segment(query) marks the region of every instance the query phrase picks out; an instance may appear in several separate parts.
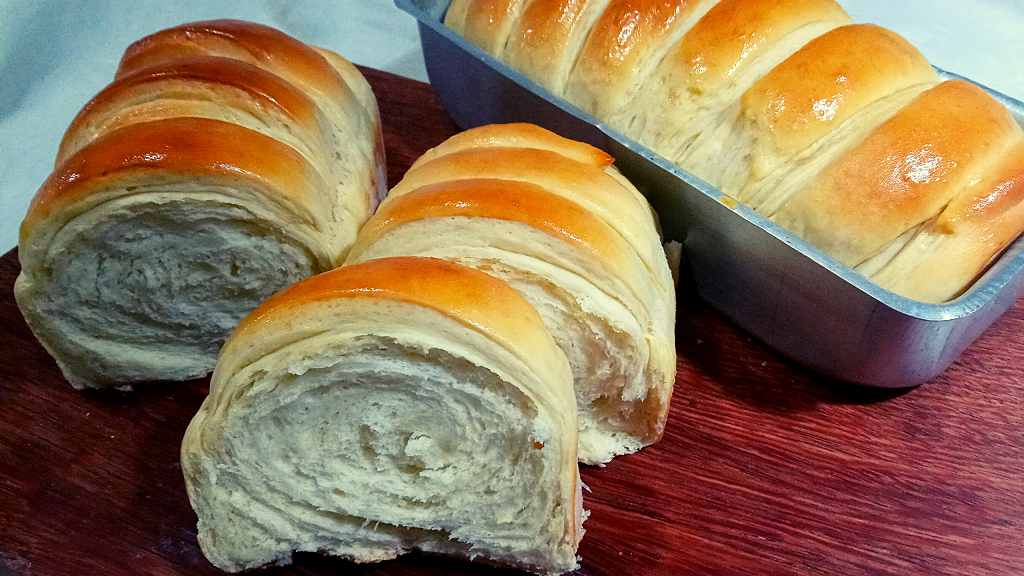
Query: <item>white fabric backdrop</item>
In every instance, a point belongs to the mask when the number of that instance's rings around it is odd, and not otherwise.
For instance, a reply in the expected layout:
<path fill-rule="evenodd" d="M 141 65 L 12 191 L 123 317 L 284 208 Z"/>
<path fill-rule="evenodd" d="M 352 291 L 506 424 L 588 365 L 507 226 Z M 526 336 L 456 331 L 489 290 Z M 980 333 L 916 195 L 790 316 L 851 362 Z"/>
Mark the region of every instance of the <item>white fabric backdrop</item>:
<path fill-rule="evenodd" d="M 199 2 L 180 0 L 0 0 L 0 254 L 16 246 L 18 228 L 33 194 L 49 173 L 63 132 L 83 104 L 111 80 L 122 51 L 132 41 L 160 29 L 191 21 L 219 18 L 238 18 L 272 25 L 304 41 L 332 49 L 353 62 L 426 81 L 414 19 L 394 7 L 391 0 L 206 0 Z M 1020 0 L 839 0 L 857 22 L 872 22 L 899 32 L 920 49 L 936 65 L 1024 101 L 1024 3 Z"/>

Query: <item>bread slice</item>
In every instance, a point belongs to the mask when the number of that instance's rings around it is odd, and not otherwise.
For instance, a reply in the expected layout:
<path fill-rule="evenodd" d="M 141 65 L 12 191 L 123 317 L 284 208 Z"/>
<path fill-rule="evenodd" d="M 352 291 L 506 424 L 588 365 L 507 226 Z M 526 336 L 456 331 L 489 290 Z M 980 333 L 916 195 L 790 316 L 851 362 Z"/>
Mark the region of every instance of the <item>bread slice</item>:
<path fill-rule="evenodd" d="M 460 557 L 547 574 L 560 574 L 574 569 L 584 514 L 576 458 L 577 432 L 570 370 L 534 308 L 506 284 L 477 270 L 435 259 L 395 258 L 348 266 L 299 282 L 267 300 L 240 324 L 221 352 L 208 396 L 186 431 L 182 445 L 182 465 L 191 503 L 198 515 L 199 544 L 212 563 L 229 572 L 291 562 L 294 551 L 322 552 L 365 563 L 385 560 L 413 550 Z"/>

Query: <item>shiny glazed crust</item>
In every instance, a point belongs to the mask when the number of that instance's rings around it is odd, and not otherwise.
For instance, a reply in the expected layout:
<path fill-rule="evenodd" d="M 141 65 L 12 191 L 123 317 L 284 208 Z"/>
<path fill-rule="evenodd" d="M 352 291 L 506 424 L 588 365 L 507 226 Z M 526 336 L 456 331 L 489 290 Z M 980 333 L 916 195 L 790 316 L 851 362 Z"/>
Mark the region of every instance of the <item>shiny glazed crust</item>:
<path fill-rule="evenodd" d="M 264 184 L 271 202 L 290 207 L 292 212 L 312 225 L 316 224 L 314 215 L 320 212 L 315 171 L 295 150 L 273 139 L 227 122 L 187 117 L 179 117 L 137 124 L 104 135 L 66 160 L 48 178 L 34 197 L 21 227 L 21 260 L 33 264 L 39 250 L 48 244 L 49 237 L 41 228 L 41 224 L 50 224 L 55 232 L 65 223 L 96 205 L 131 194 L 132 186 L 112 187 L 108 182 L 131 182 L 133 177 L 145 180 L 147 175 L 160 171 L 171 177 L 186 178 L 193 175 L 198 179 L 225 179 L 226 183 L 259 182 Z"/>
<path fill-rule="evenodd" d="M 122 75 L 104 89 L 85 106 L 72 122 L 65 134 L 56 162 L 57 167 L 69 156 L 100 135 L 127 124 L 178 116 L 201 116 L 203 108 L 225 117 L 230 113 L 226 105 L 257 117 L 266 115 L 268 109 L 311 132 L 316 130 L 316 105 L 310 97 L 277 76 L 258 67 L 235 59 L 202 55 L 175 57 L 134 69 Z M 175 97 L 161 98 L 166 93 Z M 182 97 L 183 92 L 193 97 Z"/>
<path fill-rule="evenodd" d="M 871 277 L 882 286 L 916 300 L 928 302 L 942 302 L 959 296 L 1024 228 L 1024 142 L 1010 149 L 994 162 L 994 167 L 982 180 L 969 185 L 942 210 L 937 219 L 924 223 L 900 253 Z"/>
<path fill-rule="evenodd" d="M 768 154 L 770 150 L 782 158 L 771 163 L 779 164 L 824 136 L 864 107 L 879 99 L 916 85 L 930 85 L 936 82 L 934 71 L 921 53 L 901 37 L 886 29 L 868 24 L 855 24 L 834 29 L 813 40 L 762 78 L 743 94 L 741 102 L 744 117 L 764 134 L 761 154 Z"/>
<path fill-rule="evenodd" d="M 714 4 L 714 0 L 612 0 L 593 26 L 573 67 L 565 92 L 566 98 L 587 112 L 599 118 L 611 117 L 626 105 L 639 88 L 639 83 L 664 56 L 666 51 L 680 39 Z"/>
<path fill-rule="evenodd" d="M 925 221 L 936 218 L 943 209 L 981 175 L 989 173 L 1004 151 L 1024 138 L 1024 133 L 1005 108 L 976 86 L 965 81 L 955 80 L 944 82 L 925 92 L 876 129 L 862 142 L 831 164 L 772 217 L 852 267 L 858 266 Z"/>

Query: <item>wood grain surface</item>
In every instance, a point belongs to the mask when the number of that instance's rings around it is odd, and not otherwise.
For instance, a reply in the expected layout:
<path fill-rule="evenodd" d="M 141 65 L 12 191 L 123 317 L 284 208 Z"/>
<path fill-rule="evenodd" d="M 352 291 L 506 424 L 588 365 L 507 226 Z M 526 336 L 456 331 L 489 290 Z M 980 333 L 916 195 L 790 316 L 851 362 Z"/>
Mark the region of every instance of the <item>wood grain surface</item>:
<path fill-rule="evenodd" d="M 583 468 L 585 506 L 591 513 L 580 549 L 582 575 L 769 574 L 1024 574 L 1024 302 L 1018 302 L 936 380 L 906 391 L 884 391 L 843 386 L 797 369 L 704 306 L 683 283 L 677 324 L 678 374 L 668 427 L 661 443 L 602 467 Z M 24 324 L 11 292 L 19 268 L 16 249 L 0 260 L 0 576 L 99 575 L 201 575 L 222 573 L 205 560 L 196 542 L 196 518 L 187 500 L 178 457 L 181 436 L 207 391 L 208 381 L 137 386 L 134 391 L 74 391 Z M 390 180 L 393 185 L 417 156 L 456 132 L 426 84 L 364 69 L 378 96 L 384 121 Z M 462 561 L 412 555 L 378 565 L 361 565 L 313 554 L 299 554 L 293 566 L 265 570 L 261 574 L 483 575 L 516 574 Z"/>

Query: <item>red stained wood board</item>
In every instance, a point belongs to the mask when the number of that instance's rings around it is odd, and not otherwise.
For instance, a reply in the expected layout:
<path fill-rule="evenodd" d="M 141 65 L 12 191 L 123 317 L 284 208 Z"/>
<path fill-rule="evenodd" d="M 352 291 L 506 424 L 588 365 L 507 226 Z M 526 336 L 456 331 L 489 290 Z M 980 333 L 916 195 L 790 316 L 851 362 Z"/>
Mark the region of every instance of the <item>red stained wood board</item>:
<path fill-rule="evenodd" d="M 590 576 L 704 574 L 1024 574 L 1024 302 L 1017 302 L 941 377 L 913 389 L 893 391 L 846 386 L 801 370 L 757 342 L 699 301 L 685 283 L 680 287 L 677 326 L 678 373 L 668 427 L 662 442 L 602 467 L 584 467 L 586 522 L 578 574 Z M 0 260 L 0 576 L 224 574 L 206 561 L 196 542 L 196 517 L 188 503 L 179 462 L 180 437 L 208 390 L 208 380 L 134 387 L 135 391 L 75 391 L 27 328 L 13 300 L 13 284 L 19 270 L 16 249 Z M 427 84 L 364 68 L 380 102 L 392 186 L 419 155 L 456 132 Z M 413 554 L 375 566 L 312 554 L 299 554 L 292 566 L 267 569 L 263 574 L 366 574 L 371 575 L 516 574 L 462 561 Z"/>

